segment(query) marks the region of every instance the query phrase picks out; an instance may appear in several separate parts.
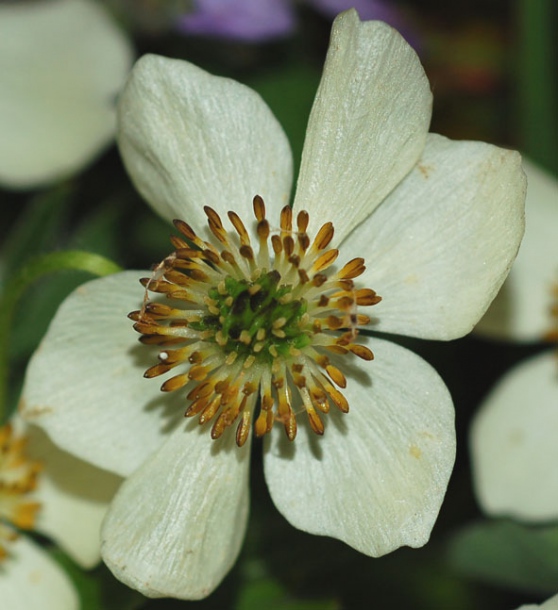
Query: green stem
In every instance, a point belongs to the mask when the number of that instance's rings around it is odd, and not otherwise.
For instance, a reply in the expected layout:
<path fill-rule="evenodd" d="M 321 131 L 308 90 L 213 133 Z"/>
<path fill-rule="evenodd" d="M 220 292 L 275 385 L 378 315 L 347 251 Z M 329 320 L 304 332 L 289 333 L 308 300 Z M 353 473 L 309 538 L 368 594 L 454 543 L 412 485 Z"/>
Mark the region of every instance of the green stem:
<path fill-rule="evenodd" d="M 518 56 L 517 93 L 520 128 L 520 143 L 522 151 L 551 171 L 558 172 L 558 121 L 556 111 L 558 100 L 555 59 L 556 55 L 556 43 L 554 21 L 557 9 L 554 5 L 554 0 L 521 0 L 517 3 L 519 39 Z"/>
<path fill-rule="evenodd" d="M 62 270 L 74 270 L 87 272 L 97 276 L 103 276 L 118 272 L 122 269 L 116 264 L 108 259 L 96 254 L 82 251 L 62 251 L 42 255 L 32 259 L 21 268 L 7 283 L 4 287 L 4 292 L 0 297 L 0 422 L 4 422 L 7 407 L 8 361 L 10 333 L 17 304 L 27 288 L 38 279 L 55 272 Z"/>

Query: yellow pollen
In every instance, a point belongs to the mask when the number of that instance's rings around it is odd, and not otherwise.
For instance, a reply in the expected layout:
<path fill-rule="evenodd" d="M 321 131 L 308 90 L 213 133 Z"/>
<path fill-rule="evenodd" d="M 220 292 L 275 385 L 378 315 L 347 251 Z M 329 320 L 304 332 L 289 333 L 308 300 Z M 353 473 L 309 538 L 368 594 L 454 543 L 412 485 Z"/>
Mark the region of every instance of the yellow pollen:
<path fill-rule="evenodd" d="M 7 545 L 17 537 L 17 532 L 15 528 L 29 530 L 34 526 L 36 515 L 40 507 L 39 503 L 30 499 L 30 495 L 36 487 L 38 475 L 42 467 L 40 463 L 28 460 L 25 455 L 26 438 L 22 437 L 16 437 L 10 423 L 0 427 L 0 561 L 9 555 Z"/>
<path fill-rule="evenodd" d="M 356 356 L 367 362 L 374 358 L 369 348 L 356 342 L 360 327 L 370 323 L 370 317 L 358 312 L 358 308 L 376 305 L 381 299 L 372 289 L 355 286 L 354 282 L 365 270 L 363 258 L 352 259 L 338 271 L 334 265 L 339 255 L 338 249 L 328 247 L 334 236 L 333 223 L 325 223 L 312 239 L 308 234 L 309 214 L 301 210 L 294 219 L 291 207 L 281 209 L 278 230 L 266 218 L 265 204 L 259 195 L 253 201 L 256 231 L 233 211 L 227 214 L 233 231 L 226 230 L 218 213 L 210 207 L 204 207 L 212 237 L 210 241 L 203 241 L 186 222 L 177 219 L 174 223 L 181 235 L 170 238 L 175 250 L 154 268 L 153 276 L 141 280 L 145 293 L 142 309 L 129 314 L 143 344 L 161 346 L 158 364 L 146 370 L 145 377 L 151 378 L 179 369 L 162 383 L 162 391 L 174 391 L 184 387 L 190 404 L 185 409 L 185 417 L 197 417 L 200 424 L 212 423 L 211 438 L 220 438 L 229 427 L 236 426 L 236 444 L 242 446 L 247 440 L 252 427 L 258 437 L 270 432 L 275 422 L 281 423 L 289 440 L 294 440 L 297 432 L 296 412 L 306 411 L 308 425 L 316 434 L 323 435 L 326 427 L 319 413 L 326 414 L 332 405 L 345 414 L 349 409 L 348 402 L 338 388 L 345 389 L 350 382 L 343 370 L 343 360 Z M 170 299 L 173 305 L 163 304 L 162 299 Z"/>

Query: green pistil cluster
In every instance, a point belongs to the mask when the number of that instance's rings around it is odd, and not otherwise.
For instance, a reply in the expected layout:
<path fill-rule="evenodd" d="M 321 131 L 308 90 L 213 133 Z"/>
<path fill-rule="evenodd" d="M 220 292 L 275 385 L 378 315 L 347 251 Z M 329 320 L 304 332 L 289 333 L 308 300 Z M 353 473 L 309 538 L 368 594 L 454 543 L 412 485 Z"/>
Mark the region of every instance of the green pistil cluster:
<path fill-rule="evenodd" d="M 199 330 L 214 330 L 216 341 L 227 354 L 234 351 L 240 356 L 254 355 L 258 360 L 272 361 L 275 357 L 288 357 L 292 352 L 292 348 L 299 350 L 311 343 L 311 330 L 303 318 L 307 310 L 307 304 L 305 299 L 292 299 L 292 285 L 280 285 L 281 275 L 276 271 L 270 271 L 261 275 L 256 281 L 240 280 L 228 276 L 220 286 L 211 289 L 208 295 L 211 300 L 209 313 L 197 324 Z"/>

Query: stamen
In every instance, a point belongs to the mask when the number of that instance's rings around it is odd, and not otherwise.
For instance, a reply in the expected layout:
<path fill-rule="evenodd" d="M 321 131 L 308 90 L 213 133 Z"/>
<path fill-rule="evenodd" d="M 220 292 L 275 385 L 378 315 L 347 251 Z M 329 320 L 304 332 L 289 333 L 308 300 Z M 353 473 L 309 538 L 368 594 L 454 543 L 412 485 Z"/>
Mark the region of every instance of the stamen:
<path fill-rule="evenodd" d="M 36 488 L 38 475 L 42 468 L 40 463 L 28 460 L 25 455 L 26 438 L 22 437 L 16 437 L 11 424 L 0 427 L 0 561 L 9 555 L 8 548 L 9 543 L 17 537 L 17 531 L 10 526 L 28 531 L 33 528 L 40 504 L 29 497 Z"/>
<path fill-rule="evenodd" d="M 355 286 L 353 280 L 365 272 L 364 259 L 354 258 L 337 271 L 332 270 L 340 251 L 328 248 L 334 234 L 333 223 L 324 223 L 312 242 L 308 235 L 309 215 L 304 210 L 298 213 L 294 232 L 292 209 L 287 206 L 281 210 L 278 230 L 272 230 L 262 197 L 256 195 L 253 200 L 255 251 L 247 226 L 234 211 L 227 213 L 233 232 L 225 227 L 218 213 L 210 207 L 204 207 L 213 241 L 203 241 L 187 223 L 177 219 L 174 224 L 182 236 L 170 238 L 175 250 L 153 269 L 153 276 L 140 280 L 146 291 L 142 309 L 129 314 L 143 344 L 160 346 L 158 362 L 146 370 L 145 377 L 149 379 L 174 372 L 162 383 L 161 390 L 166 392 L 184 389 L 189 403 L 185 409 L 185 417 L 197 417 L 201 426 L 211 421 L 211 438 L 218 439 L 234 424 L 237 446 L 247 443 L 252 425 L 258 438 L 270 432 L 275 421 L 282 423 L 288 440 L 294 440 L 297 432 L 296 412 L 302 407 L 307 416 L 308 425 L 318 435 L 324 434 L 326 427 L 321 415 L 329 412 L 331 405 L 345 413 L 349 410 L 348 402 L 341 392 L 349 383 L 343 369 L 343 359 L 355 357 L 369 362 L 375 357 L 369 348 L 357 342 L 358 328 L 370 323 L 370 317 L 358 312 L 358 308 L 373 306 L 381 300 L 374 290 Z M 334 364 L 327 356 L 328 352 L 336 359 Z"/>

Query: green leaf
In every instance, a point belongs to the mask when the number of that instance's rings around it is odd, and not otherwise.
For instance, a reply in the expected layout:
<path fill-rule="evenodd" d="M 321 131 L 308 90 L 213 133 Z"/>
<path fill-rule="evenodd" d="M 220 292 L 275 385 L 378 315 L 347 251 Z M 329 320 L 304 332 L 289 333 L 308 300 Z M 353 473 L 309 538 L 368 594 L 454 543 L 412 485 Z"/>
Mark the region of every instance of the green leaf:
<path fill-rule="evenodd" d="M 558 525 L 546 526 L 529 526 L 509 521 L 486 521 L 468 527 L 459 532 L 451 542 L 449 550 L 449 560 L 455 569 L 467 576 L 487 582 L 522 591 L 544 594 L 554 594 L 558 588 Z"/>
<path fill-rule="evenodd" d="M 319 70 L 303 63 L 290 65 L 282 70 L 269 71 L 266 75 L 250 80 L 247 84 L 258 92 L 269 106 L 283 127 L 290 141 L 295 162 L 295 167 L 298 167 L 302 151 L 308 119 L 320 78 Z"/>
<path fill-rule="evenodd" d="M 36 281 L 51 273 L 63 270 L 82 271 L 99 277 L 120 271 L 120 267 L 110 260 L 93 253 L 78 251 L 65 251 L 63 252 L 54 252 L 33 258 L 19 270 L 17 274 L 7 282 L 0 297 L 0 422 L 7 414 L 7 404 L 8 367 L 11 344 L 11 333 L 17 306 L 24 292 Z"/>
<path fill-rule="evenodd" d="M 20 215 L 19 219 L 10 229 L 9 233 L 2 246 L 1 261 L 4 272 L 5 279 L 10 277 L 14 271 L 31 257 L 55 246 L 59 230 L 67 213 L 73 191 L 69 184 L 62 184 L 46 192 L 42 192 L 31 200 L 25 209 L 25 213 Z"/>
<path fill-rule="evenodd" d="M 241 591 L 236 605 L 235 606 L 236 610 L 259 610 L 263 608 L 267 610 L 338 610 L 341 606 L 334 600 L 309 600 L 293 599 L 283 587 L 276 581 L 268 578 L 264 578 L 248 583 Z"/>

